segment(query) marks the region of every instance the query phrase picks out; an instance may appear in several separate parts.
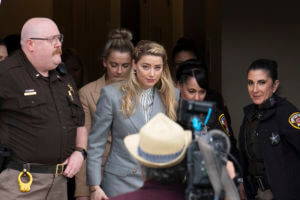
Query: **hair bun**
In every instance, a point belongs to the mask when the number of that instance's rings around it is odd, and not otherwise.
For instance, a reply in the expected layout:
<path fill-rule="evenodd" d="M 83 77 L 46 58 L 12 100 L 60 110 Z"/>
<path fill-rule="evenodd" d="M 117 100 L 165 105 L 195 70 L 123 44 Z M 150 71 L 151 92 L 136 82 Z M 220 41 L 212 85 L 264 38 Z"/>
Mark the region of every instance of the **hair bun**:
<path fill-rule="evenodd" d="M 119 28 L 115 29 L 109 33 L 108 38 L 109 40 L 116 39 L 122 39 L 131 41 L 133 37 L 131 32 L 129 30 L 122 28 Z"/>

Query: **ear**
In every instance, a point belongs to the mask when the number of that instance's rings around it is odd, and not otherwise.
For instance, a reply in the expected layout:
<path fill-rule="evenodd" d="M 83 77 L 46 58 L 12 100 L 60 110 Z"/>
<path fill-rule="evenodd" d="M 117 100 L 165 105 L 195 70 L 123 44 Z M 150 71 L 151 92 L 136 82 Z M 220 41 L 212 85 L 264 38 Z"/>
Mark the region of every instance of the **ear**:
<path fill-rule="evenodd" d="M 29 52 L 33 52 L 35 47 L 35 43 L 33 42 L 34 41 L 29 39 L 25 41 L 25 44 L 26 48 Z"/>
<path fill-rule="evenodd" d="M 276 92 L 278 88 L 280 83 L 279 80 L 275 80 L 275 82 L 273 84 L 273 93 L 275 93 Z"/>
<path fill-rule="evenodd" d="M 183 92 L 183 85 L 178 82 L 180 81 L 177 81 L 176 85 L 181 95 Z"/>
<path fill-rule="evenodd" d="M 106 59 L 104 57 L 102 62 L 103 64 L 103 66 L 107 68 L 107 66 Z"/>

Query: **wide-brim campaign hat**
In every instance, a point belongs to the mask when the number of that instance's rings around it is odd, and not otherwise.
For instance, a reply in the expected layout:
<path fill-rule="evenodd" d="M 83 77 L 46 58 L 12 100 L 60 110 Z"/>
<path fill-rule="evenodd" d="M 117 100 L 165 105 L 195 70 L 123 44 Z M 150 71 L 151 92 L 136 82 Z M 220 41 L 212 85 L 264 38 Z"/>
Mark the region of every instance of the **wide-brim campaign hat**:
<path fill-rule="evenodd" d="M 124 140 L 125 145 L 131 155 L 140 162 L 140 164 L 148 167 L 155 168 L 164 168 L 174 166 L 179 163 L 184 159 L 187 149 L 190 143 L 191 143 L 192 135 L 191 131 L 184 131 L 182 127 L 162 113 L 159 113 L 154 117 L 140 129 L 139 133 L 126 136 Z"/>

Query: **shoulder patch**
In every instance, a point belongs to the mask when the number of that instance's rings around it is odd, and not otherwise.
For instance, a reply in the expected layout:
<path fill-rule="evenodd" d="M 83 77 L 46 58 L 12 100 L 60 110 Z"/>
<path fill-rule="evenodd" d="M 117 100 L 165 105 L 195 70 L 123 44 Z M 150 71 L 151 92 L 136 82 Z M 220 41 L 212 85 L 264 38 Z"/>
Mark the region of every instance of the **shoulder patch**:
<path fill-rule="evenodd" d="M 225 133 L 229 136 L 230 136 L 230 133 L 226 118 L 224 114 L 221 114 L 218 119 L 219 119 L 219 123 L 220 123 Z"/>
<path fill-rule="evenodd" d="M 292 114 L 291 114 L 288 120 L 291 125 L 292 126 L 297 129 L 300 129 L 300 112 L 296 112 Z"/>

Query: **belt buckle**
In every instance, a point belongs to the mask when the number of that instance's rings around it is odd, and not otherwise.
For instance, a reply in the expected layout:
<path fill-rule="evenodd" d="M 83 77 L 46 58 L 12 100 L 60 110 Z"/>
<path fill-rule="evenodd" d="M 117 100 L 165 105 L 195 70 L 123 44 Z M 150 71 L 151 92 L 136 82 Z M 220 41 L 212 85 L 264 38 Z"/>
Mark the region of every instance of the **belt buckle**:
<path fill-rule="evenodd" d="M 54 174 L 59 175 L 63 175 L 64 169 L 64 165 L 62 164 L 57 164 L 56 167 L 56 173 Z"/>

